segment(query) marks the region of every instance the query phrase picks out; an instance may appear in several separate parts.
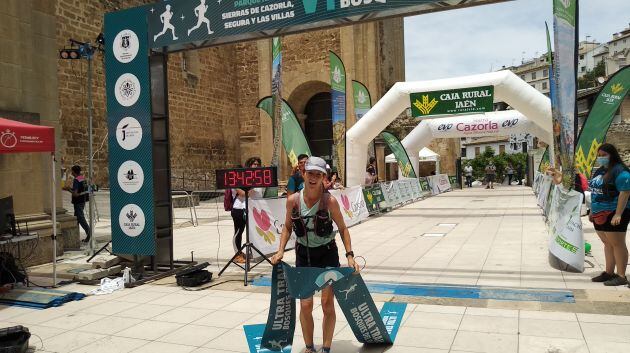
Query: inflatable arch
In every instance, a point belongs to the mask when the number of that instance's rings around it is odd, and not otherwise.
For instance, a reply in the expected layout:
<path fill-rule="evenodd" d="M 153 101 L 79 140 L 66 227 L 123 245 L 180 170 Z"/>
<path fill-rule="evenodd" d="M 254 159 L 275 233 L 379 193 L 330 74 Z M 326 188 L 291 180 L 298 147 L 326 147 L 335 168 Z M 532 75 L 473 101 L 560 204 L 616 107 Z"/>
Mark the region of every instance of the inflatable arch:
<path fill-rule="evenodd" d="M 453 78 L 428 81 L 408 82 L 398 82 L 355 124 L 347 132 L 346 139 L 347 185 L 360 185 L 363 180 L 367 156 L 366 152 L 369 142 L 388 126 L 397 116 L 410 106 L 410 93 L 493 85 L 494 89 L 494 96 L 495 102 L 503 101 L 521 113 L 529 120 L 547 132 L 552 132 L 551 108 L 550 99 L 522 80 L 510 71 L 504 70 L 491 73 Z"/>
<path fill-rule="evenodd" d="M 483 137 L 488 136 L 502 136 L 519 133 L 527 132 L 537 137 L 546 143 L 551 145 L 553 141 L 552 132 L 545 129 L 516 110 L 508 110 L 504 111 L 498 111 L 482 114 L 477 114 L 430 119 L 423 119 L 401 142 L 407 151 L 412 165 L 418 175 L 418 153 L 435 138 Z"/>

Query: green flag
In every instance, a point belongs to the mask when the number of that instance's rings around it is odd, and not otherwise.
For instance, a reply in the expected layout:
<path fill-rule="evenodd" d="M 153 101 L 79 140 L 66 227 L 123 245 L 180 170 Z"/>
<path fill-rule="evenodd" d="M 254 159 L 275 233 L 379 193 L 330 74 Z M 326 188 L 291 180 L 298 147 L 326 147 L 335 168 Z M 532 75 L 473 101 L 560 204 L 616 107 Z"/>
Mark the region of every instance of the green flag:
<path fill-rule="evenodd" d="M 357 122 L 371 109 L 371 96 L 368 89 L 365 85 L 358 81 L 353 80 L 352 83 L 353 93 L 354 109 Z M 374 141 L 372 140 L 368 146 L 368 153 L 369 157 L 375 157 L 376 155 Z M 378 171 L 378 165 L 377 168 Z"/>
<path fill-rule="evenodd" d="M 413 178 L 417 178 L 414 168 L 412 166 L 406 151 L 399 140 L 396 136 L 388 132 L 381 132 L 382 137 L 392 151 L 396 159 L 402 173 L 404 177 Z"/>
<path fill-rule="evenodd" d="M 333 143 L 332 152 L 333 166 L 345 182 L 346 178 L 345 171 L 345 153 L 346 117 L 346 74 L 344 65 L 342 61 L 334 52 L 329 51 L 330 69 L 331 95 L 333 133 Z"/>
<path fill-rule="evenodd" d="M 599 146 L 603 143 L 614 116 L 624 98 L 627 94 L 630 86 L 630 66 L 626 66 L 611 77 L 609 79 L 600 91 L 584 123 L 577 142 L 575 156 L 575 164 L 576 170 L 588 177 L 592 166 L 596 159 Z"/>
<path fill-rule="evenodd" d="M 282 99 L 281 115 L 282 113 L 282 143 L 289 159 L 293 167 L 297 166 L 298 162 L 297 157 L 301 154 L 311 155 L 309 146 L 294 112 L 286 101 Z M 263 110 L 272 118 L 273 106 L 273 100 L 271 96 L 263 97 L 257 104 L 257 107 Z"/>
<path fill-rule="evenodd" d="M 555 93 L 556 99 L 551 101 L 552 105 L 553 124 L 555 155 L 555 163 L 563 168 L 563 185 L 569 189 L 573 188 L 574 172 L 575 139 L 577 110 L 577 70 L 576 70 L 578 20 L 578 0 L 553 0 L 555 60 L 553 61 L 554 65 Z"/>

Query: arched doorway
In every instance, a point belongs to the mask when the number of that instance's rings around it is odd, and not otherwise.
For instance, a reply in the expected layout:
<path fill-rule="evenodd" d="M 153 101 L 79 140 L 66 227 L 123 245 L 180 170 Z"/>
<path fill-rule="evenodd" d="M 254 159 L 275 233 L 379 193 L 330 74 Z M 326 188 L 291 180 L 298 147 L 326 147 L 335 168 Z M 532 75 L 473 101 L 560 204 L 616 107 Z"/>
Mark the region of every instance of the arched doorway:
<path fill-rule="evenodd" d="M 306 116 L 305 123 L 305 131 L 306 137 L 313 155 L 322 157 L 330 164 L 332 160 L 332 146 L 333 142 L 332 123 L 332 117 L 331 96 L 330 92 L 322 92 L 316 94 L 310 98 L 305 107 L 304 111 Z"/>

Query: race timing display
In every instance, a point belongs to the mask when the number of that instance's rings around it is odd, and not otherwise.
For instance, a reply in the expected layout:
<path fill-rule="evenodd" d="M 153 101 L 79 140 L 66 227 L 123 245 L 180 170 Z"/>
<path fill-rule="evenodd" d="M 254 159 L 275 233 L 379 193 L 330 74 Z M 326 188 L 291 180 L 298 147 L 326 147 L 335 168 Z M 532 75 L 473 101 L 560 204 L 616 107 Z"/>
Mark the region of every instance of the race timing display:
<path fill-rule="evenodd" d="M 259 168 L 248 168 L 228 169 L 216 170 L 216 179 L 217 189 L 243 188 L 274 187 L 278 186 L 277 179 L 277 167 L 261 167 Z"/>

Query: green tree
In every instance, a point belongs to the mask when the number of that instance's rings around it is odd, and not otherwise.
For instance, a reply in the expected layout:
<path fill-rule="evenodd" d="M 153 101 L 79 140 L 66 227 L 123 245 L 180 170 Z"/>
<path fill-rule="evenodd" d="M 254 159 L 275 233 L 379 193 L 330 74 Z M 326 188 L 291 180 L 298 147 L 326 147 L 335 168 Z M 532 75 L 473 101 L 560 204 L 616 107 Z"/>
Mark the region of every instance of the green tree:
<path fill-rule="evenodd" d="M 578 89 L 581 89 L 595 87 L 599 85 L 597 81 L 597 77 L 606 77 L 605 70 L 605 65 L 604 61 L 600 61 L 594 68 L 593 70 L 589 70 L 585 73 L 583 77 L 578 78 Z"/>
<path fill-rule="evenodd" d="M 525 176 L 525 172 L 527 160 L 527 154 L 525 153 L 508 154 L 504 152 L 495 156 L 495 152 L 493 148 L 487 146 L 484 152 L 468 162 L 473 166 L 473 177 L 477 180 L 485 180 L 485 169 L 489 162 L 493 161 L 496 167 L 497 177 L 496 181 L 500 182 L 505 178 L 508 165 L 511 165 L 515 172 L 515 176 L 522 178 Z"/>

